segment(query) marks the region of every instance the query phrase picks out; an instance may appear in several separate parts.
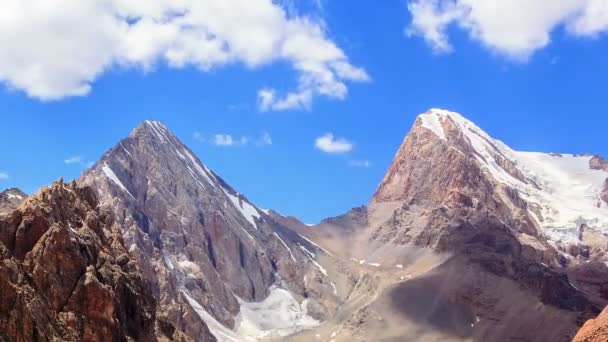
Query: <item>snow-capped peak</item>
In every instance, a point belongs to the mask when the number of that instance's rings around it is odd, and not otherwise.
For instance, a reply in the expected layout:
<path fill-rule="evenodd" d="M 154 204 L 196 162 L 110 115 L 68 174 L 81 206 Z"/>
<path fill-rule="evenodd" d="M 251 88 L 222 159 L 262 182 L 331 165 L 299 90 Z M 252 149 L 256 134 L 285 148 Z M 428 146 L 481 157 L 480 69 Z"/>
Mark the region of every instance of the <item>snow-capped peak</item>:
<path fill-rule="evenodd" d="M 480 167 L 499 183 L 516 190 L 522 198 L 530 204 L 537 205 L 540 209 L 541 217 L 530 211 L 530 216 L 536 220 L 549 240 L 576 243 L 578 239 L 580 225 L 585 224 L 608 234 L 608 205 L 600 198 L 608 177 L 608 172 L 591 168 L 590 163 L 592 156 L 535 152 L 521 152 L 512 149 L 501 141 L 493 138 L 475 124 L 458 113 L 440 109 L 432 109 L 418 116 L 422 127 L 431 131 L 443 141 L 450 143 L 446 129 L 445 121 L 449 119 L 463 135 L 472 149 L 472 155 L 479 163 Z M 506 162 L 512 164 L 516 170 L 507 171 L 504 166 Z M 458 144 L 453 144 L 455 148 L 459 148 Z"/>

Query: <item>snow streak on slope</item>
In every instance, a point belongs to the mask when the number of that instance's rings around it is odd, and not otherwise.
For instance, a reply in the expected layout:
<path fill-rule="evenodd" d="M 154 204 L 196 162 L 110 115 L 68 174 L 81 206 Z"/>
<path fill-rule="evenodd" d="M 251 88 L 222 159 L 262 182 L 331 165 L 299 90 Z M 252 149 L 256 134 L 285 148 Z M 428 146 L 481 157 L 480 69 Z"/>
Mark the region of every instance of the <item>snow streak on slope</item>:
<path fill-rule="evenodd" d="M 539 206 L 542 217 L 530 213 L 538 222 L 549 240 L 577 243 L 580 225 L 584 224 L 608 233 L 608 205 L 601 200 L 600 196 L 608 173 L 604 171 L 591 169 L 589 163 L 593 156 L 578 156 L 567 154 L 553 154 L 534 152 L 521 152 L 513 150 L 499 140 L 495 140 L 473 123 L 457 113 L 439 109 L 433 109 L 428 112 L 420 115 L 423 127 L 433 131 L 442 141 L 447 139 L 441 123 L 450 118 L 470 143 L 475 153 L 475 157 L 481 166 L 498 182 L 518 191 L 522 198 L 528 202 Z M 524 176 L 524 180 L 517 179 L 499 165 L 499 159 L 509 159 Z"/>
<path fill-rule="evenodd" d="M 294 262 L 298 262 L 297 261 L 288 245 L 284 242 L 276 232 L 273 232 L 274 235 L 287 250 L 289 253 L 291 258 Z"/>
<path fill-rule="evenodd" d="M 233 195 L 228 191 L 223 188 L 222 189 L 225 194 L 229 199 L 236 209 L 237 208 L 240 212 L 257 231 L 257 226 L 254 218 L 260 219 L 260 216 L 256 208 L 245 200 L 242 200 L 238 197 Z"/>
<path fill-rule="evenodd" d="M 122 190 L 127 193 L 130 197 L 134 199 L 134 197 L 127 189 L 113 171 L 107 164 L 104 164 L 103 168 L 102 168 L 105 175 L 115 184 Z"/>

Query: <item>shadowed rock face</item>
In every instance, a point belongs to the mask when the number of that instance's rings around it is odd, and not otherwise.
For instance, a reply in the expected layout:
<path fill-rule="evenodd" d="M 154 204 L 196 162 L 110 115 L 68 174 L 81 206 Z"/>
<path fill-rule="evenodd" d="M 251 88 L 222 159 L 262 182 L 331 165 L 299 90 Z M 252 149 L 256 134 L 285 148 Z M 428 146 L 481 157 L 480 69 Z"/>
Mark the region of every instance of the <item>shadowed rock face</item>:
<path fill-rule="evenodd" d="M 10 212 L 17 208 L 21 202 L 27 198 L 27 194 L 26 194 L 19 189 L 15 188 L 11 188 L 0 192 L 0 214 Z"/>
<path fill-rule="evenodd" d="M 181 330 L 198 341 L 209 338 L 205 324 L 188 299 L 192 298 L 223 326 L 230 329 L 235 327 L 235 318 L 240 311 L 239 298 L 247 302 L 264 300 L 268 295 L 270 286 L 275 285 L 288 289 L 300 302 L 307 296 L 319 319 L 327 318 L 336 305 L 331 283 L 312 262 L 310 257 L 299 247 L 298 242 L 313 252 L 316 248 L 286 229 L 269 215 L 256 207 L 207 167 L 161 123 L 147 120 L 134 130 L 132 134 L 107 152 L 77 183 L 91 187 L 98 196 L 103 207 L 112 212 L 120 227 L 129 252 L 151 285 L 152 292 L 158 300 L 158 311 L 167 316 Z"/>
<path fill-rule="evenodd" d="M 60 181 L 28 198 L 12 213 L 0 217 L 0 340 L 13 341 L 84 341 L 167 340 L 174 336 L 170 329 L 155 331 L 155 300 L 134 262 L 130 258 L 123 244 L 121 235 L 109 212 L 99 211 L 94 193 L 89 189 Z"/>

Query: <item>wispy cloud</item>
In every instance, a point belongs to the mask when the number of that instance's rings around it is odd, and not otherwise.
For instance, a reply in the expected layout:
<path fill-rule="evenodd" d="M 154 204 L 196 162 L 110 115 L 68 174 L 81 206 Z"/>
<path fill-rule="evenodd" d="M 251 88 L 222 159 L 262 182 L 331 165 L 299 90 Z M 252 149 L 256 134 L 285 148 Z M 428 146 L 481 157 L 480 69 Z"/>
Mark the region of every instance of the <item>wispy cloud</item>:
<path fill-rule="evenodd" d="M 368 168 L 372 166 L 371 162 L 367 160 L 350 160 L 349 162 L 349 166 L 354 167 L 364 168 Z"/>
<path fill-rule="evenodd" d="M 315 148 L 323 152 L 336 154 L 345 153 L 352 151 L 353 147 L 353 143 L 344 138 L 336 138 L 333 133 L 327 133 L 315 139 Z"/>
<path fill-rule="evenodd" d="M 85 167 L 90 167 L 94 165 L 94 162 L 92 161 L 85 160 L 82 156 L 78 155 L 74 156 L 72 156 L 64 160 L 64 163 L 68 165 L 79 165 Z"/>
<path fill-rule="evenodd" d="M 216 146 L 229 147 L 245 146 L 250 145 L 254 145 L 259 147 L 272 145 L 272 139 L 271 135 L 267 132 L 262 132 L 258 138 L 252 138 L 249 136 L 241 135 L 243 136 L 235 136 L 231 134 L 225 133 L 220 133 L 212 134 L 208 136 L 198 131 L 193 134 L 194 140 L 204 143 L 208 143 Z"/>
<path fill-rule="evenodd" d="M 80 156 L 73 156 L 64 160 L 64 163 L 69 165 L 72 164 L 81 164 L 82 162 L 82 157 Z"/>
<path fill-rule="evenodd" d="M 268 146 L 273 144 L 272 138 L 268 132 L 263 132 L 259 140 L 258 138 L 257 145 L 260 146 Z"/>
<path fill-rule="evenodd" d="M 242 146 L 247 145 L 249 141 L 248 138 L 247 138 L 243 136 L 239 138 L 233 138 L 233 136 L 229 134 L 215 134 L 212 138 L 212 143 L 217 146 Z"/>
<path fill-rule="evenodd" d="M 9 175 L 5 172 L 0 171 L 0 180 L 5 180 L 9 179 Z"/>

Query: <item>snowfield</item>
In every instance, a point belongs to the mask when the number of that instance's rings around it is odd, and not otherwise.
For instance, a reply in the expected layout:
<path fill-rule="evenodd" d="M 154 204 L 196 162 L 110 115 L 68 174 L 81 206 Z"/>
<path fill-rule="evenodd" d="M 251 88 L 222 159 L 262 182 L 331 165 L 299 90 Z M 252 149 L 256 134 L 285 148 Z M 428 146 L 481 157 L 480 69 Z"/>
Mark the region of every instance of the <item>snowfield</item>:
<path fill-rule="evenodd" d="M 593 156 L 588 155 L 554 154 L 535 152 L 522 152 L 513 150 L 502 142 L 493 138 L 473 123 L 457 113 L 439 109 L 433 109 L 421 115 L 422 127 L 429 129 L 442 140 L 446 141 L 446 135 L 441 123 L 449 117 L 463 133 L 475 151 L 475 156 L 482 167 L 498 182 L 517 190 L 522 198 L 530 204 L 535 204 L 540 208 L 541 218 L 529 210 L 531 217 L 536 220 L 548 240 L 569 243 L 577 243 L 581 224 L 585 224 L 602 232 L 608 233 L 608 205 L 599 198 L 608 176 L 608 172 L 591 169 L 589 163 Z M 511 161 L 525 177 L 524 181 L 515 178 L 499 165 L 498 158 L 505 158 Z"/>

